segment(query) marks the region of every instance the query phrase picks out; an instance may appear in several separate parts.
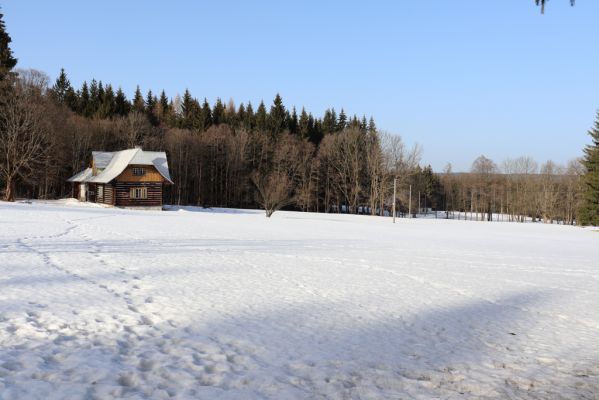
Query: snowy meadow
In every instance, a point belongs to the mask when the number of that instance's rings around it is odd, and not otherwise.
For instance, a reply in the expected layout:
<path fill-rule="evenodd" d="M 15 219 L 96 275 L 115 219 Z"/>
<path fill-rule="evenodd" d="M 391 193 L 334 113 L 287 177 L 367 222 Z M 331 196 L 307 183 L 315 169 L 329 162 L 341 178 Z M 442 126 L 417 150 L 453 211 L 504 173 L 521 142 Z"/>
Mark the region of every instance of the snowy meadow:
<path fill-rule="evenodd" d="M 432 399 L 599 399 L 599 231 L 568 226 L 419 219 L 413 220 L 344 215 L 278 212 L 268 220 L 261 211 L 181 209 L 167 212 L 113 209 L 65 202 L 0 203 L 0 399 Z"/>

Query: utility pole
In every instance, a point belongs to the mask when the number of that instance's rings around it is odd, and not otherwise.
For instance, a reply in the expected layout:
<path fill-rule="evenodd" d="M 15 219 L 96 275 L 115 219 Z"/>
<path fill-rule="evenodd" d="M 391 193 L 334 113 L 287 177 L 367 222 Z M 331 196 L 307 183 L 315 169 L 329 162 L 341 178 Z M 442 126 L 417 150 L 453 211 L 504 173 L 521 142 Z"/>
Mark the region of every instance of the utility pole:
<path fill-rule="evenodd" d="M 396 213 L 396 183 L 397 179 L 395 178 L 394 177 L 393 188 L 393 203 L 392 207 L 393 217 L 393 223 L 395 223 Z"/>
<path fill-rule="evenodd" d="M 409 188 L 409 218 L 412 218 L 412 211 L 411 213 L 412 207 L 412 185 L 410 185 Z"/>

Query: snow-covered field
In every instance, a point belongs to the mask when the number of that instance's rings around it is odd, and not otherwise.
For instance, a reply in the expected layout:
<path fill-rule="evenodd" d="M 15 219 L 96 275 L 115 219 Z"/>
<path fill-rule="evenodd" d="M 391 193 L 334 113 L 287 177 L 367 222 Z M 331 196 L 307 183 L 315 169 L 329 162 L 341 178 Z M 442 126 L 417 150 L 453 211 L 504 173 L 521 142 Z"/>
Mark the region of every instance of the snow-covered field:
<path fill-rule="evenodd" d="M 167 399 L 599 399 L 599 233 L 591 229 L 562 226 L 400 218 L 394 226 L 389 218 L 278 212 L 269 220 L 259 211 L 137 211 L 81 206 L 68 202 L 24 204 L 0 203 L 0 399 Z"/>

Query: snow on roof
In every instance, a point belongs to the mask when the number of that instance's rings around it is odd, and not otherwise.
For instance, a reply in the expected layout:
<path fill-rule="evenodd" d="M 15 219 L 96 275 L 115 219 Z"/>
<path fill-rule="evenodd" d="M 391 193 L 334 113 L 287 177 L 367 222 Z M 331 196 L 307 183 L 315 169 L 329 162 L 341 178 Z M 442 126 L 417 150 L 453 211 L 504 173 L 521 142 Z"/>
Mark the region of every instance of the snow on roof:
<path fill-rule="evenodd" d="M 165 152 L 147 152 L 135 147 L 135 149 L 131 149 L 114 152 L 109 162 L 106 166 L 104 170 L 87 181 L 94 183 L 108 183 L 120 175 L 128 165 L 153 165 L 157 170 L 169 183 L 173 183 L 170 177 L 167 160 Z"/>
<path fill-rule="evenodd" d="M 92 157 L 96 168 L 105 169 L 109 163 L 114 155 L 114 152 L 113 152 L 92 151 Z"/>
<path fill-rule="evenodd" d="M 146 151 L 140 150 L 134 157 L 130 164 L 139 165 L 153 165 L 157 170 L 165 179 L 171 183 L 173 183 L 170 177 L 169 169 L 167 160 L 165 152 L 160 152 Z"/>
<path fill-rule="evenodd" d="M 87 181 L 91 176 L 92 178 L 92 169 L 90 168 L 86 168 L 73 176 L 66 181 L 71 182 L 83 182 Z"/>

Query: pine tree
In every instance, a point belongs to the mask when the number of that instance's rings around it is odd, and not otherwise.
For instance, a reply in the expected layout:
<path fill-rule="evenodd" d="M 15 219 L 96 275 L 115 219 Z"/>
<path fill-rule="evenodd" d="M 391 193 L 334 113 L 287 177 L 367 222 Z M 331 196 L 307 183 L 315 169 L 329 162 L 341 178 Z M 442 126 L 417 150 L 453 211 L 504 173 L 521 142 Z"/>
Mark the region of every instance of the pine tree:
<path fill-rule="evenodd" d="M 347 122 L 347 117 L 345 113 L 343 107 L 339 115 L 337 126 L 337 131 L 342 131 L 346 128 Z"/>
<path fill-rule="evenodd" d="M 8 33 L 6 31 L 2 13 L 0 13 L 0 81 L 4 80 L 4 79 L 16 65 L 17 59 L 13 57 L 12 51 L 9 46 L 12 40 Z"/>
<path fill-rule="evenodd" d="M 579 224 L 584 225 L 590 225 L 599 226 L 599 112 L 598 110 L 594 127 L 588 132 L 592 139 L 592 144 L 585 147 L 584 152 L 583 164 L 586 170 L 583 179 L 584 186 L 583 201 L 579 214 Z"/>
<path fill-rule="evenodd" d="M 212 112 L 212 122 L 214 125 L 218 125 L 226 122 L 225 119 L 225 109 L 223 104 L 220 98 L 217 98 L 217 99 Z"/>
<path fill-rule="evenodd" d="M 156 105 L 158 101 L 156 97 L 155 97 L 150 89 L 147 94 L 146 97 L 146 114 L 148 119 L 152 125 L 157 126 L 159 122 L 158 119 L 155 114 L 156 109 Z"/>
<path fill-rule="evenodd" d="M 441 183 L 439 177 L 433 173 L 432 167 L 429 165 L 422 170 L 422 175 L 423 193 L 425 197 L 423 205 L 426 204 L 426 206 L 435 209 L 439 209 L 442 205 L 442 197 L 443 193 Z"/>
<path fill-rule="evenodd" d="M 104 101 L 105 91 L 102 81 L 99 81 L 98 86 L 98 109 L 100 106 Z"/>
<path fill-rule="evenodd" d="M 93 78 L 89 87 L 89 100 L 87 108 L 84 111 L 84 115 L 88 117 L 92 117 L 98 109 L 100 104 L 98 93 L 98 82 Z"/>
<path fill-rule="evenodd" d="M 240 123 L 243 127 L 246 116 L 245 105 L 242 103 L 241 103 L 238 109 L 236 118 Z"/>
<path fill-rule="evenodd" d="M 205 97 L 201 108 L 201 127 L 202 131 L 206 131 L 213 123 L 212 112 L 211 108 L 206 98 Z"/>
<path fill-rule="evenodd" d="M 272 134 L 277 135 L 286 129 L 286 111 L 281 96 L 277 93 L 274 100 L 270 110 L 269 117 L 269 127 Z"/>
<path fill-rule="evenodd" d="M 305 109 L 305 108 L 302 107 L 302 111 L 301 111 L 298 123 L 298 128 L 299 134 L 301 138 L 305 139 L 309 138 L 311 131 L 310 120 L 308 114 Z"/>
<path fill-rule="evenodd" d="M 88 109 L 86 113 L 86 115 L 93 116 L 99 106 L 100 103 L 98 93 L 98 82 L 94 79 L 93 78 L 89 86 L 89 98 Z"/>
<path fill-rule="evenodd" d="M 298 123 L 299 125 L 298 117 L 295 106 L 292 109 L 292 110 L 291 114 L 288 120 L 288 126 L 290 133 L 294 135 L 298 133 Z"/>
<path fill-rule="evenodd" d="M 256 129 L 261 132 L 266 132 L 268 128 L 268 114 L 267 116 L 266 108 L 263 101 L 261 101 L 257 110 L 256 109 L 255 119 Z"/>
<path fill-rule="evenodd" d="M 122 89 L 119 87 L 116 94 L 115 101 L 115 113 L 121 116 L 124 116 L 128 114 L 130 109 L 130 103 L 128 102 L 126 97 Z"/>
<path fill-rule="evenodd" d="M 132 101 L 132 110 L 142 113 L 146 112 L 145 111 L 145 103 L 139 85 L 138 85 L 135 92 L 134 97 Z"/>
<path fill-rule="evenodd" d="M 309 119 L 310 133 L 309 140 L 317 146 L 321 141 L 324 136 L 322 120 L 315 120 L 311 114 L 309 114 Z"/>
<path fill-rule="evenodd" d="M 89 103 L 90 97 L 87 83 L 88 82 L 84 81 L 81 89 L 78 96 L 79 100 L 78 105 L 78 111 L 81 115 L 88 116 L 90 116 L 86 114 L 88 111 L 89 107 Z"/>
<path fill-rule="evenodd" d="M 193 98 L 189 90 L 187 88 L 183 95 L 181 106 L 181 113 L 182 121 L 181 126 L 188 129 L 191 128 L 192 123 L 191 122 L 192 108 Z"/>
<path fill-rule="evenodd" d="M 163 89 L 160 95 L 159 102 L 161 105 L 163 115 L 167 115 L 169 112 L 169 102 L 164 90 Z"/>
<path fill-rule="evenodd" d="M 146 110 L 149 114 L 150 113 L 152 112 L 156 102 L 155 101 L 152 91 L 149 89 L 146 98 Z"/>
<path fill-rule="evenodd" d="M 375 123 L 373 117 L 370 117 L 368 125 L 368 132 L 375 133 L 377 132 L 376 124 Z"/>
<path fill-rule="evenodd" d="M 322 128 L 325 134 L 334 133 L 337 129 L 338 121 L 337 123 L 336 113 L 334 109 L 326 109 L 322 121 Z"/>
<path fill-rule="evenodd" d="M 111 85 L 109 83 L 104 90 L 103 88 L 102 102 L 98 111 L 97 115 L 101 118 L 111 118 L 115 114 L 116 110 L 116 101 L 114 92 Z"/>
<path fill-rule="evenodd" d="M 244 126 L 247 130 L 251 131 L 254 129 L 255 125 L 255 117 L 253 109 L 251 102 L 248 102 L 243 122 Z"/>
<path fill-rule="evenodd" d="M 72 91 L 72 87 L 70 82 L 63 68 L 61 68 L 61 71 L 52 88 L 52 94 L 54 98 L 58 103 L 62 104 L 66 103 L 67 96 L 70 90 Z"/>

